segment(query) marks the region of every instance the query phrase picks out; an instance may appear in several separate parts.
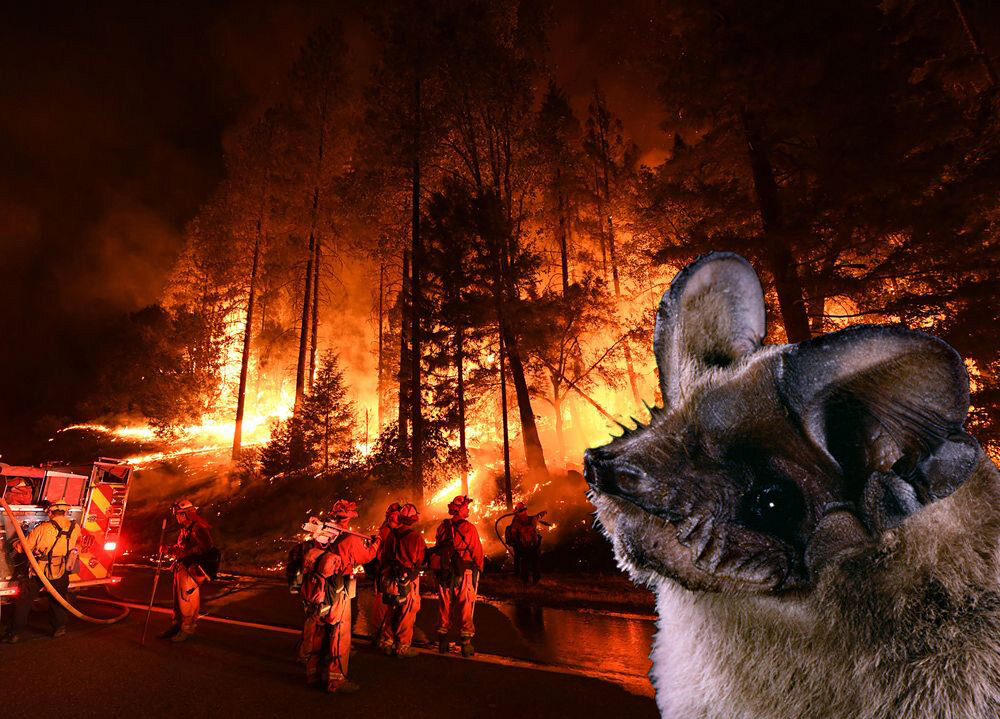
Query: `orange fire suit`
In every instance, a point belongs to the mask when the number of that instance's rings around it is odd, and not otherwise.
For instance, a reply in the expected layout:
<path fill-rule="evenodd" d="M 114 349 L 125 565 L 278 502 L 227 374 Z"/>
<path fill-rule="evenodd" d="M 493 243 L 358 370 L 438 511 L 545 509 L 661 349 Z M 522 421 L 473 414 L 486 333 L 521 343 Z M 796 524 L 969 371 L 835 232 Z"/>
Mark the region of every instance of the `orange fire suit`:
<path fill-rule="evenodd" d="M 443 521 L 436 532 L 436 548 L 445 547 L 451 544 L 454 548 L 454 559 L 451 567 L 445 567 L 438 575 L 439 620 L 438 635 L 445 638 L 451 629 L 453 613 L 459 617 L 459 636 L 462 643 L 470 642 L 475 633 L 473 617 L 477 593 L 479 575 L 483 570 L 484 552 L 476 527 L 466 519 L 453 517 Z"/>
<path fill-rule="evenodd" d="M 368 546 L 362 538 L 351 535 L 343 534 L 324 552 L 315 561 L 314 571 L 328 582 L 330 601 L 314 612 L 308 610 L 304 625 L 302 644 L 306 660 L 306 679 L 309 684 L 319 682 L 329 691 L 334 691 L 346 681 L 351 645 L 351 599 L 354 595 L 353 573 L 357 567 L 374 559 L 378 544 Z"/>
<path fill-rule="evenodd" d="M 540 577 L 539 564 L 540 560 L 542 539 L 538 526 L 540 515 L 529 515 L 525 510 L 515 514 L 511 524 L 507 528 L 505 535 L 506 542 L 511 548 L 514 554 L 514 562 L 515 574 L 525 582 L 538 582 Z"/>
<path fill-rule="evenodd" d="M 377 641 L 385 618 L 387 608 L 383 600 L 382 590 L 381 569 L 385 562 L 385 549 L 387 540 L 394 527 L 387 519 L 380 527 L 378 536 L 379 540 L 379 546 L 376 557 L 376 561 L 373 594 L 372 635 Z"/>
<path fill-rule="evenodd" d="M 301 553 L 301 574 L 292 580 L 293 593 L 300 591 L 302 582 L 306 576 L 316 568 L 316 562 L 326 553 L 326 547 L 313 540 L 308 540 L 297 546 L 296 550 Z M 303 664 L 307 663 L 309 649 L 313 638 L 311 634 L 307 637 L 307 630 L 312 631 L 313 627 L 306 621 L 296 651 L 298 661 Z M 307 619 L 308 621 L 308 607 L 307 609 Z"/>
<path fill-rule="evenodd" d="M 382 550 L 383 562 L 383 588 L 389 591 L 394 601 L 386 606 L 386 611 L 378 636 L 378 645 L 384 650 L 405 651 L 412 643 L 414 625 L 420 608 L 419 569 L 425 560 L 426 546 L 422 535 L 411 526 L 400 526 L 391 531 Z"/>
<path fill-rule="evenodd" d="M 208 578 L 198 565 L 195 558 L 211 549 L 214 545 L 207 522 L 198 515 L 190 515 L 191 519 L 188 524 L 182 527 L 173 549 L 176 559 L 173 568 L 173 626 L 184 632 L 191 633 L 195 629 L 200 610 L 200 587 Z"/>

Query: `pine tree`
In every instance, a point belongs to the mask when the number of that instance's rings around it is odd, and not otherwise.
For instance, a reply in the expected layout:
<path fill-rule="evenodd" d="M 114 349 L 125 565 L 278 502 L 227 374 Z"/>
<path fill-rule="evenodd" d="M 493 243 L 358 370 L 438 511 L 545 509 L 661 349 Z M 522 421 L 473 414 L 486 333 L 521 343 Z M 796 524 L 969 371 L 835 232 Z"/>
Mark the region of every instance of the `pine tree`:
<path fill-rule="evenodd" d="M 328 349 L 322 356 L 312 389 L 303 404 L 301 413 L 305 445 L 323 468 L 328 469 L 332 457 L 351 448 L 356 424 L 356 410 L 349 398 L 337 354 Z"/>

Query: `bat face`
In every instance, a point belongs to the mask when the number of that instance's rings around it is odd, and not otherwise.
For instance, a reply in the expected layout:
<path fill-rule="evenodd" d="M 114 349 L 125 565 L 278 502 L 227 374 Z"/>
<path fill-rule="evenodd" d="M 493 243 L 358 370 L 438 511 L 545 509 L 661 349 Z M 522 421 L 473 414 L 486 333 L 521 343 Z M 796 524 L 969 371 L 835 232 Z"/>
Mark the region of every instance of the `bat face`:
<path fill-rule="evenodd" d="M 649 426 L 628 433 L 603 447 L 586 452 L 586 474 L 600 522 L 614 543 L 620 561 L 653 585 L 658 577 L 669 577 L 693 589 L 774 591 L 799 587 L 807 580 L 804 549 L 826 506 L 844 494 L 828 461 L 799 435 L 784 409 L 774 383 L 777 358 L 772 354 L 723 372 L 695 391 L 682 409 L 656 411 Z"/>
<path fill-rule="evenodd" d="M 689 589 L 722 592 L 780 593 L 809 591 L 823 565 L 849 548 L 866 543 L 957 488 L 971 473 L 981 449 L 961 428 L 968 408 L 968 381 L 962 361 L 948 345 L 928 335 L 895 327 L 859 326 L 794 345 L 764 347 L 764 302 L 757 276 L 743 257 L 714 252 L 698 259 L 678 274 L 658 310 L 653 339 L 665 407 L 651 410 L 651 424 L 630 430 L 607 445 L 585 452 L 585 473 L 600 524 L 614 546 L 619 563 L 637 579 L 654 587 L 671 580 Z"/>

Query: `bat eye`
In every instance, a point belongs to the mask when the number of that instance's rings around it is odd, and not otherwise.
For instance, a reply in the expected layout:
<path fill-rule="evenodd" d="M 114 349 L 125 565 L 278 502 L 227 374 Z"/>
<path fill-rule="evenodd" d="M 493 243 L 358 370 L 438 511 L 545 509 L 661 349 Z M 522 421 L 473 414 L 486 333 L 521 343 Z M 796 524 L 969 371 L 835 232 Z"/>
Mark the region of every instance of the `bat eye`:
<path fill-rule="evenodd" d="M 798 487 L 788 480 L 778 479 L 765 482 L 756 482 L 744 497 L 741 509 L 742 520 L 753 529 L 776 536 L 789 541 L 793 540 L 804 514 L 804 503 Z"/>

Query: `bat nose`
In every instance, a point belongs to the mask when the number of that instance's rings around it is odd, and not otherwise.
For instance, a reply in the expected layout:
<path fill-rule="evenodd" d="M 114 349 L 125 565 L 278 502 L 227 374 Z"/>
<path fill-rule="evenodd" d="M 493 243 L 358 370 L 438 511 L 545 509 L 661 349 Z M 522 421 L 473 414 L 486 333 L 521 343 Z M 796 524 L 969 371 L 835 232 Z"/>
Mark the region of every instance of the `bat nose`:
<path fill-rule="evenodd" d="M 592 488 L 607 492 L 613 492 L 616 488 L 614 468 L 612 462 L 605 458 L 600 449 L 587 449 L 584 454 L 584 471 L 585 479 Z"/>

